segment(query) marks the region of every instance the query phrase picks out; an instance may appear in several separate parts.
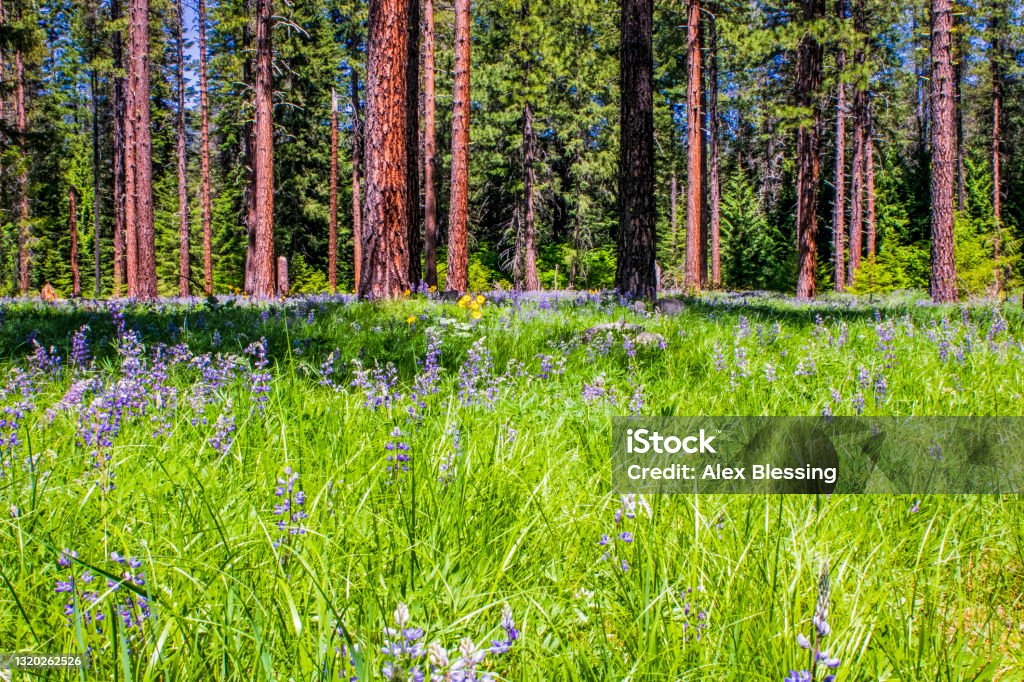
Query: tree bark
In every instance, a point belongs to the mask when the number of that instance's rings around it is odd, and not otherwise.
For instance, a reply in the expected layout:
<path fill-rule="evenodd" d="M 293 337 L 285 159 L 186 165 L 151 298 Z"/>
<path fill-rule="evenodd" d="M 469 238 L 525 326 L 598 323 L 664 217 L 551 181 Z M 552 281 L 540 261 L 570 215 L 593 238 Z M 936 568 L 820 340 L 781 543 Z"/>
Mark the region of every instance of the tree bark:
<path fill-rule="evenodd" d="M 965 169 L 966 141 L 964 133 L 962 107 L 962 92 L 967 54 L 966 34 L 962 19 L 958 13 L 953 13 L 954 72 L 954 104 L 956 151 L 956 211 L 964 211 L 966 202 Z"/>
<path fill-rule="evenodd" d="M 330 123 L 331 127 L 330 140 L 330 166 L 329 223 L 328 258 L 328 279 L 331 293 L 336 293 L 337 289 L 337 225 L 338 203 L 338 148 L 339 144 L 338 125 L 338 100 L 337 93 L 332 87 L 331 96 L 331 108 Z"/>
<path fill-rule="evenodd" d="M 352 173 L 351 177 L 352 189 L 353 260 L 354 274 L 354 291 L 359 292 L 361 282 L 363 243 L 362 220 L 361 179 L 365 135 L 363 123 L 361 117 L 361 107 L 359 97 L 358 73 L 352 68 L 351 73 L 351 94 L 353 106 L 352 139 Z"/>
<path fill-rule="evenodd" d="M 416 288 L 423 279 L 421 265 L 422 243 L 420 231 L 419 140 L 419 75 L 420 53 L 420 9 L 419 0 L 408 0 L 408 25 L 406 85 L 407 89 L 405 102 L 407 119 L 406 130 L 407 139 L 406 146 L 407 161 L 406 172 L 407 181 L 408 241 L 408 280 L 410 287 Z"/>
<path fill-rule="evenodd" d="M 653 53 L 652 41 L 653 19 L 653 0 L 621 0 L 620 111 L 620 152 L 619 185 L 620 218 L 618 235 L 616 287 L 622 296 L 652 299 L 656 298 L 656 239 L 654 197 Z"/>
<path fill-rule="evenodd" d="M 877 252 L 876 245 L 876 212 L 875 177 L 872 107 L 869 99 L 866 109 L 866 119 L 864 147 L 866 210 L 866 239 L 867 257 L 870 259 L 874 258 Z"/>
<path fill-rule="evenodd" d="M 187 169 L 187 151 L 185 103 L 184 44 L 183 17 L 183 0 L 177 0 L 177 46 L 177 137 L 177 166 L 179 229 L 179 296 L 188 297 L 190 293 L 190 240 L 188 214 Z"/>
<path fill-rule="evenodd" d="M 72 297 L 79 298 L 81 294 L 80 275 L 78 260 L 78 241 L 77 218 L 76 195 L 74 187 L 69 187 L 69 209 L 68 226 L 70 238 L 70 265 L 72 277 Z"/>
<path fill-rule="evenodd" d="M 722 284 L 721 267 L 721 208 L 721 193 L 718 122 L 718 84 L 717 17 L 711 14 L 708 21 L 709 49 L 709 58 L 707 74 L 708 86 L 707 132 L 709 161 L 708 189 L 709 201 L 709 220 L 711 247 L 711 284 L 713 289 L 720 289 Z"/>
<path fill-rule="evenodd" d="M 100 174 L 100 137 L 98 80 L 96 70 L 92 69 L 90 76 L 90 85 L 92 104 L 93 185 L 93 248 L 94 282 L 94 296 L 98 299 L 101 295 L 101 241 L 100 208 L 101 185 Z M 95 21 L 94 25 L 98 25 L 98 18 L 94 17 Z"/>
<path fill-rule="evenodd" d="M 126 185 L 129 210 L 126 214 L 128 232 L 129 296 L 145 300 L 157 298 L 154 216 L 152 180 L 152 152 L 150 122 L 149 0 L 131 0 L 129 27 L 128 108 L 128 155 L 126 171 L 129 181 Z"/>
<path fill-rule="evenodd" d="M 517 288 L 529 291 L 539 290 L 540 286 L 536 262 L 534 194 L 535 178 L 535 169 L 534 165 L 536 140 L 533 128 L 533 111 L 528 101 L 524 106 L 523 141 L 524 197 L 524 214 L 523 237 L 521 241 L 522 252 L 516 255 L 517 264 L 521 263 L 522 278 L 517 282 Z"/>
<path fill-rule="evenodd" d="M 1004 24 L 1003 16 L 997 8 L 990 20 L 991 44 L 990 66 L 992 85 L 992 169 L 993 191 L 992 197 L 993 213 L 993 255 L 996 262 L 995 273 L 995 285 L 997 294 L 1003 290 L 1003 276 L 1001 260 L 1002 198 L 1001 146 L 1005 68 L 1005 46 L 1002 33 Z"/>
<path fill-rule="evenodd" d="M 845 178 L 846 156 L 846 88 L 843 80 L 845 68 L 846 52 L 841 46 L 836 54 L 838 80 L 836 98 L 836 120 L 835 177 L 834 181 L 835 193 L 833 212 L 833 233 L 834 291 L 839 292 L 845 291 L 845 269 L 846 265 L 845 246 Z M 845 0 L 838 0 L 837 4 L 840 21 L 845 21 Z"/>
<path fill-rule="evenodd" d="M 866 27 L 864 0 L 853 0 L 853 21 L 857 46 L 854 52 L 854 67 L 856 82 L 853 100 L 853 115 L 851 179 L 851 190 L 850 197 L 851 209 L 849 231 L 848 285 L 853 284 L 861 264 L 863 250 L 864 196 L 864 162 L 866 99 L 864 76 L 866 57 L 862 43 L 865 39 Z"/>
<path fill-rule="evenodd" d="M 273 150 L 272 31 L 273 25 L 272 0 L 256 0 L 256 58 L 254 72 L 254 96 L 255 106 L 253 164 L 254 188 L 253 223 L 250 227 L 252 249 L 249 255 L 250 279 L 246 288 L 247 292 L 256 298 L 265 299 L 273 297 L 275 293 L 274 237 L 273 232 L 274 205 Z"/>
<path fill-rule="evenodd" d="M 811 112 L 811 123 L 801 123 L 797 136 L 797 228 L 799 252 L 798 257 L 799 268 L 796 295 L 798 299 L 812 299 L 816 294 L 817 210 L 819 172 L 819 135 L 821 114 L 817 94 L 821 84 L 823 54 L 822 47 L 813 33 L 813 23 L 824 16 L 824 0 L 801 0 L 804 21 L 812 25 L 806 29 L 798 47 L 797 84 L 798 106 Z"/>
<path fill-rule="evenodd" d="M 207 71 L 206 22 L 206 7 L 205 0 L 198 0 L 199 44 L 200 113 L 201 145 L 200 171 L 201 177 L 201 195 L 200 200 L 202 216 L 204 273 L 204 291 L 207 296 L 213 295 L 212 244 L 212 216 L 210 164 L 209 115 Z"/>
<path fill-rule="evenodd" d="M 448 248 L 448 260 L 446 290 L 462 292 L 468 290 L 468 224 L 470 105 L 470 70 L 471 66 L 470 43 L 470 0 L 455 0 L 455 63 L 452 128 L 452 158 Z"/>
<path fill-rule="evenodd" d="M 365 150 L 366 154 L 366 188 L 363 262 L 359 290 L 361 298 L 393 298 L 401 295 L 408 282 L 408 188 L 407 166 L 409 158 L 406 148 L 410 138 L 407 133 L 408 57 L 408 0 L 369 0 Z"/>
<path fill-rule="evenodd" d="M 27 293 L 30 287 L 30 265 L 31 255 L 30 250 L 31 228 L 29 220 L 28 175 L 27 121 L 24 66 L 21 48 L 15 50 L 15 130 L 19 147 L 19 169 L 17 183 L 18 262 L 19 284 L 19 292 L 23 295 Z"/>
<path fill-rule="evenodd" d="M 423 113 L 424 123 L 423 146 L 424 184 L 424 251 L 425 281 L 428 286 L 437 287 L 437 202 L 435 173 L 436 169 L 436 140 L 434 22 L 433 0 L 424 0 L 423 60 Z"/>
<path fill-rule="evenodd" d="M 932 65 L 931 108 L 932 112 L 931 131 L 932 160 L 931 165 L 931 218 L 932 238 L 930 291 L 933 301 L 939 303 L 957 301 L 957 291 L 954 254 L 954 191 L 955 169 L 955 131 L 954 72 L 952 61 L 951 32 L 952 26 L 952 0 L 931 0 L 931 57 Z"/>
<path fill-rule="evenodd" d="M 700 44 L 700 0 L 689 0 L 687 19 L 687 134 L 688 142 L 686 236 L 687 242 L 685 280 L 685 288 L 691 292 L 699 292 L 703 284 L 701 274 L 703 265 L 701 258 L 703 235 L 703 222 L 702 215 L 704 191 L 703 172 L 703 151 L 701 119 L 702 66 Z"/>
<path fill-rule="evenodd" d="M 122 36 L 120 31 L 113 31 L 111 44 L 113 65 L 115 73 L 112 80 L 111 104 L 112 108 L 113 150 L 112 166 L 113 186 L 114 231 L 113 296 L 118 299 L 122 294 L 122 288 L 125 281 L 126 183 L 125 151 L 126 147 L 126 108 L 125 77 L 120 74 L 124 68 L 124 60 Z M 111 19 L 115 21 L 121 18 L 120 0 L 112 0 L 110 7 Z"/>

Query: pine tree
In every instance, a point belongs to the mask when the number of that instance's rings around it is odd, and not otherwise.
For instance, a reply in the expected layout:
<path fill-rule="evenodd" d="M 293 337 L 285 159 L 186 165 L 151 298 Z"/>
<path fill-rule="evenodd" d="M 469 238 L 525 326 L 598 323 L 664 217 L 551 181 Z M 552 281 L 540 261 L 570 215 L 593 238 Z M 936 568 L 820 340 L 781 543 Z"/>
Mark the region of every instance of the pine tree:
<path fill-rule="evenodd" d="M 200 161 L 200 200 L 202 215 L 203 252 L 204 274 L 204 293 L 209 296 L 213 294 L 212 239 L 212 217 L 210 151 L 208 82 L 207 48 L 206 37 L 206 0 L 198 0 L 199 67 L 200 97 L 200 132 L 201 136 Z"/>
<path fill-rule="evenodd" d="M 428 286 L 436 287 L 438 282 L 437 273 L 437 224 L 436 149 L 435 74 L 435 36 L 433 0 L 424 0 L 424 22 L 422 38 L 423 66 L 423 120 L 424 124 L 422 157 L 424 169 L 424 280 Z"/>
<path fill-rule="evenodd" d="M 455 66 L 452 123 L 452 159 L 446 290 L 464 292 L 469 288 L 468 271 L 469 151 L 470 127 L 470 72 L 471 66 L 470 43 L 470 0 L 455 0 Z"/>
<path fill-rule="evenodd" d="M 931 0 L 932 26 L 931 146 L 932 152 L 931 174 L 932 234 L 930 291 L 933 301 L 939 303 L 957 301 L 957 294 L 953 239 L 955 159 L 955 118 L 953 88 L 954 71 L 952 61 L 951 31 L 952 27 L 952 0 Z"/>
<path fill-rule="evenodd" d="M 190 292 L 190 239 L 188 215 L 187 172 L 187 141 L 185 99 L 183 0 L 177 0 L 176 4 L 177 112 L 177 172 L 179 227 L 179 265 L 178 292 L 180 296 L 187 297 Z"/>
<path fill-rule="evenodd" d="M 798 106 L 808 111 L 810 122 L 802 121 L 797 134 L 797 224 L 799 269 L 796 293 L 797 298 L 806 299 L 814 298 L 816 291 L 815 275 L 817 267 L 817 207 L 819 172 L 819 147 L 820 111 L 818 103 L 818 92 L 822 78 L 823 49 L 814 33 L 814 23 L 824 15 L 824 0 L 800 0 L 803 18 L 808 24 L 798 46 L 797 65 L 797 92 Z"/>
<path fill-rule="evenodd" d="M 621 45 L 620 66 L 620 149 L 619 194 L 620 209 L 616 287 L 621 295 L 652 299 L 656 298 L 656 271 L 655 267 L 656 237 L 654 203 L 653 43 L 653 0 L 622 0 L 620 26 Z"/>
<path fill-rule="evenodd" d="M 406 134 L 407 118 L 408 18 L 408 0 L 371 0 L 369 10 L 366 115 L 365 129 L 366 191 L 364 211 L 362 267 L 358 294 L 364 298 L 395 298 L 408 287 L 408 187 L 406 146 L 410 137 Z"/>
<path fill-rule="evenodd" d="M 687 242 L 685 280 L 686 290 L 699 291 L 702 285 L 701 269 L 706 266 L 702 261 L 704 187 L 703 174 L 704 164 L 701 121 L 702 83 L 702 72 L 700 34 L 701 13 L 700 0 L 689 0 L 687 18 L 687 56 L 688 74 L 687 97 L 687 143 L 688 153 L 686 231 Z"/>
<path fill-rule="evenodd" d="M 254 70 L 254 86 L 255 120 L 253 128 L 253 153 L 252 222 L 250 226 L 247 293 L 255 297 L 264 299 L 273 297 L 275 292 L 274 231 L 274 182 L 272 66 L 273 56 L 272 35 L 273 17 L 271 0 L 256 0 L 255 30 L 256 52 Z"/>

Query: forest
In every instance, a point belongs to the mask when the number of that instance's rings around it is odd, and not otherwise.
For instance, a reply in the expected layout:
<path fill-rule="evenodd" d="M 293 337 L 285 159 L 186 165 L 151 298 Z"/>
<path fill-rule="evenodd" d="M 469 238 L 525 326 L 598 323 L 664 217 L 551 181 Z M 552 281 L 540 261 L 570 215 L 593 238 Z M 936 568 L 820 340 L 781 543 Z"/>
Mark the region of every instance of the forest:
<path fill-rule="evenodd" d="M 875 294 L 900 289 L 928 289 L 935 301 L 1006 295 L 1020 283 L 1024 127 L 1022 5 L 1014 0 L 945 1 L 801 0 L 780 3 L 722 0 L 596 2 L 328 0 L 3 0 L 0 10 L 0 289 L 11 295 L 36 293 L 49 284 L 55 297 L 151 297 L 244 293 L 251 296 L 349 291 L 389 298 L 408 290 L 609 289 L 645 296 L 661 290 L 774 290 L 808 298 L 830 291 Z"/>

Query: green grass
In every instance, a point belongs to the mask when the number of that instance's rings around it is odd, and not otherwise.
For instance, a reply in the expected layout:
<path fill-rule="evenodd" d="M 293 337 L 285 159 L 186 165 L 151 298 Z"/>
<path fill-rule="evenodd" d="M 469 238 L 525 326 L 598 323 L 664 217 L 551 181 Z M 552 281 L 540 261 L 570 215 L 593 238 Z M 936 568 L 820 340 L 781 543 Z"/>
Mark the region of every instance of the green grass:
<path fill-rule="evenodd" d="M 387 305 L 295 301 L 263 318 L 259 307 L 203 305 L 129 309 L 126 314 L 150 352 L 157 343 L 187 343 L 193 352 L 238 353 L 262 336 L 269 341 L 271 383 L 264 415 L 254 407 L 246 373 L 213 392 L 212 402 L 196 412 L 189 399 L 201 377 L 183 364 L 169 370 L 177 407 L 148 406 L 146 415 L 126 418 L 108 453 L 116 487 L 106 492 L 79 437 L 77 409 L 44 415 L 74 380 L 66 368 L 56 380 L 43 377 L 0 485 L 0 651 L 93 652 L 88 673 L 49 673 L 53 679 L 232 680 L 340 679 L 345 659 L 336 649 L 354 645 L 361 680 L 381 677 L 383 630 L 398 602 L 408 603 L 414 624 L 452 651 L 464 635 L 484 644 L 499 637 L 502 604 L 509 603 L 522 635 L 507 655 L 487 657 L 485 667 L 507 680 L 779 680 L 808 661 L 795 636 L 810 633 L 822 564 L 831 567 L 830 652 L 842 659 L 838 680 L 1024 680 L 1024 509 L 1016 497 L 925 496 L 912 514 L 913 496 L 656 496 L 625 526 L 636 538 L 603 561 L 599 537 L 613 534 L 620 499 L 610 493 L 610 418 L 628 413 L 635 386 L 643 386 L 643 414 L 799 415 L 854 414 L 854 396 L 863 394 L 865 415 L 1020 415 L 1023 386 L 1022 316 L 1015 310 L 932 308 L 901 301 L 879 310 L 896 331 L 890 358 L 879 346 L 874 307 L 836 303 L 810 308 L 756 298 L 736 307 L 713 299 L 674 316 L 654 316 L 606 302 L 488 303 L 478 324 L 454 304 L 415 299 Z M 2 311 L 0 354 L 9 366 L 26 367 L 29 333 L 67 359 L 70 333 L 88 322 L 96 363 L 86 376 L 120 377 L 110 317 L 104 310 L 16 304 Z M 373 412 L 350 384 L 353 359 L 395 363 L 403 393 L 412 385 L 432 327 L 442 338 L 440 390 L 427 397 L 422 422 L 409 419 L 407 399 Z M 470 346 L 481 337 L 493 356 L 499 391 L 493 406 L 460 404 L 459 373 Z M 112 551 L 141 559 L 152 616 L 128 630 L 113 609 L 131 590 L 104 587 L 125 568 L 107 559 Z M 274 488 L 285 467 L 293 468 L 307 497 L 301 536 L 278 533 Z M 619 320 L 640 325 L 666 340 L 629 356 L 618 333 L 607 353 L 582 333 L 594 324 Z M 70 626 L 54 582 L 89 569 L 99 601 L 80 604 Z M 207 443 L 228 400 L 238 425 L 233 444 L 222 454 Z M 384 457 L 396 426 L 409 446 L 411 471 L 393 476 Z M 564 373 L 541 379 L 539 354 L 566 355 Z M 580 393 L 601 374 L 614 395 L 587 403 Z M 337 348 L 336 389 L 320 384 L 323 359 Z M 861 368 L 887 381 L 885 397 L 859 386 Z M 439 481 L 457 429 L 460 443 L 447 484 Z M 79 552 L 70 569 L 55 563 L 61 547 Z M 1009 328 L 986 339 L 995 315 L 1005 316 Z M 81 613 L 107 614 L 100 634 Z M 166 419 L 165 433 L 154 438 L 154 414 Z M 697 611 L 707 612 L 697 641 Z"/>

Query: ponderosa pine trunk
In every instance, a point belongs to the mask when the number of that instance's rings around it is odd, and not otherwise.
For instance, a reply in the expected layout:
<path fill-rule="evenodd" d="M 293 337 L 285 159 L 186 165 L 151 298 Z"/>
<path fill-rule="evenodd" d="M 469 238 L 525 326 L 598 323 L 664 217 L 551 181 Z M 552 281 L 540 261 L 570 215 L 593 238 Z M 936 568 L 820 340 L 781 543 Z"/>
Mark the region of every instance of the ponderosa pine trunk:
<path fill-rule="evenodd" d="M 468 175 L 470 128 L 470 70 L 471 66 L 470 43 L 470 0 L 455 0 L 455 62 L 452 127 L 452 157 L 446 290 L 462 292 L 468 290 L 468 207 L 469 179 Z"/>
<path fill-rule="evenodd" d="M 718 119 L 718 64 L 717 41 L 717 17 L 711 14 L 708 19 L 709 53 L 707 74 L 708 88 L 707 132 L 709 163 L 708 183 L 710 240 L 711 244 L 711 284 L 713 289 L 718 289 L 722 286 L 721 265 L 721 194 Z"/>
<path fill-rule="evenodd" d="M 620 212 L 617 251 L 616 287 L 621 296 L 654 299 L 657 293 L 654 188 L 653 56 L 652 36 L 653 24 L 653 0 L 621 0 L 620 38 L 620 139 L 619 196 Z"/>
<path fill-rule="evenodd" d="M 954 69 L 954 102 L 956 161 L 956 210 L 961 212 L 965 209 L 966 199 L 966 172 L 965 168 L 966 142 L 963 123 L 962 92 L 966 70 L 965 63 L 967 56 L 967 36 L 961 15 L 955 11 L 953 15 Z"/>
<path fill-rule="evenodd" d="M 797 59 L 797 102 L 799 107 L 810 112 L 810 123 L 802 122 L 798 130 L 796 150 L 797 160 L 797 200 L 798 276 L 796 294 L 798 299 L 812 299 L 816 294 L 817 207 L 819 172 L 819 138 L 821 114 L 818 102 L 818 90 L 821 86 L 823 54 L 822 46 L 814 35 L 814 24 L 824 16 L 824 0 L 801 0 L 803 19 L 808 25 L 798 46 Z"/>
<path fill-rule="evenodd" d="M 932 235 L 930 291 L 933 302 L 941 303 L 956 302 L 957 290 L 954 256 L 954 186 L 956 166 L 955 147 L 954 75 L 951 40 L 952 20 L 952 0 L 931 0 L 931 115 L 931 227 Z"/>
<path fill-rule="evenodd" d="M 80 273 L 78 259 L 78 240 L 77 217 L 76 195 L 74 187 L 69 187 L 69 210 L 68 225 L 70 240 L 70 266 L 72 278 L 72 296 L 78 299 L 81 295 Z"/>
<path fill-rule="evenodd" d="M 210 162 L 209 118 L 206 31 L 206 7 L 205 0 L 198 0 L 199 44 L 200 117 L 201 143 L 200 173 L 201 177 L 200 201 L 202 216 L 203 252 L 204 268 L 204 292 L 208 296 L 213 294 L 212 247 L 212 218 Z"/>
<path fill-rule="evenodd" d="M 436 145 L 435 69 L 434 24 L 433 0 L 424 0 L 424 23 L 422 39 L 423 63 L 423 117 L 424 121 L 423 142 L 424 192 L 424 278 L 427 286 L 437 287 L 437 234 Z"/>
<path fill-rule="evenodd" d="M 703 283 L 701 273 L 703 265 L 701 261 L 704 222 L 702 212 L 704 200 L 703 162 L 702 102 L 702 69 L 700 43 L 700 0 L 689 0 L 687 18 L 687 136 L 688 154 L 687 185 L 685 289 L 691 292 L 700 291 Z"/>
<path fill-rule="evenodd" d="M 177 163 L 179 229 L 179 274 L 178 291 L 180 296 L 187 297 L 190 293 L 190 240 L 188 212 L 187 171 L 187 151 L 185 103 L 184 42 L 183 11 L 183 0 L 178 0 L 176 4 L 177 57 Z"/>
<path fill-rule="evenodd" d="M 112 142 L 113 210 L 114 214 L 113 257 L 113 296 L 118 299 L 122 294 L 122 288 L 125 284 L 126 266 L 125 262 L 126 198 L 125 154 L 126 144 L 126 78 L 120 75 L 124 68 L 124 52 L 121 31 L 113 31 L 111 43 L 112 59 L 115 74 L 112 79 L 111 99 L 112 117 Z M 120 0 L 112 0 L 110 7 L 111 20 L 115 21 L 121 18 Z"/>
<path fill-rule="evenodd" d="M 837 81 L 836 104 L 836 136 L 834 179 L 835 196 L 833 210 L 833 263 L 834 291 L 839 292 L 844 291 L 846 282 L 845 227 L 846 208 L 845 201 L 846 135 L 846 87 L 843 79 L 845 74 L 846 50 L 840 46 L 836 56 Z M 845 22 L 845 0 L 837 0 L 838 18 Z"/>
<path fill-rule="evenodd" d="M 31 237 L 29 217 L 27 123 L 24 64 L 21 48 L 15 50 L 15 132 L 19 148 L 19 170 L 17 182 L 18 263 L 18 272 L 19 292 L 26 295 L 30 287 L 30 241 Z"/>
<path fill-rule="evenodd" d="M 337 226 L 338 204 L 338 148 L 339 144 L 338 125 L 338 99 L 336 90 L 332 88 L 331 95 L 331 106 L 330 123 L 331 127 L 330 138 L 329 222 L 328 259 L 328 279 L 331 293 L 336 293 L 337 289 Z"/>
<path fill-rule="evenodd" d="M 678 210 L 678 183 L 676 171 L 673 169 L 670 180 L 669 210 L 670 228 L 673 267 L 675 267 L 679 251 L 678 220 L 677 212 Z"/>
<path fill-rule="evenodd" d="M 361 180 L 365 134 L 361 113 L 358 76 L 356 70 L 351 68 L 351 95 L 353 107 L 352 134 L 351 144 L 352 164 L 351 180 L 352 204 L 353 261 L 354 283 L 354 291 L 358 293 L 360 289 L 362 266 L 363 241 L 362 220 L 363 216 Z"/>
<path fill-rule="evenodd" d="M 408 14 L 407 69 L 406 78 L 407 88 L 405 104 L 407 121 L 406 128 L 407 179 L 408 241 L 408 282 L 411 288 L 417 288 L 423 278 L 421 265 L 422 241 L 420 230 L 419 115 L 420 15 L 419 0 L 408 0 Z"/>
<path fill-rule="evenodd" d="M 992 169 L 993 191 L 992 197 L 993 213 L 993 255 L 996 262 L 995 273 L 996 294 L 1002 292 L 1003 278 L 1001 259 L 1002 235 L 1002 198 L 1001 147 L 1005 67 L 1004 63 L 1005 55 L 1004 37 L 1002 33 L 1004 25 L 1003 16 L 997 8 L 990 19 L 990 68 L 992 84 Z M 1024 305 L 1024 296 L 1021 303 Z"/>
<path fill-rule="evenodd" d="M 127 202 L 129 209 L 126 214 L 128 236 L 129 296 L 145 300 L 155 299 L 157 295 L 154 216 L 152 177 L 152 152 L 150 119 L 149 0 L 130 0 L 127 104 L 128 122 L 126 149 Z"/>
<path fill-rule="evenodd" d="M 102 294 L 101 267 L 101 238 L 100 207 L 101 201 L 100 138 L 98 76 L 94 68 L 90 75 L 90 85 L 92 104 L 93 187 L 93 249 L 94 283 L 94 296 L 98 299 Z M 99 20 L 94 17 L 97 26 Z"/>
<path fill-rule="evenodd" d="M 410 138 L 407 133 L 408 55 L 408 0 L 369 0 L 365 139 L 366 183 L 363 261 L 359 290 L 361 298 L 396 298 L 408 287 L 408 188 L 407 166 L 409 158 L 406 148 Z"/>
<path fill-rule="evenodd" d="M 865 217 L 866 239 L 866 246 L 867 258 L 873 259 L 877 253 L 876 244 L 876 210 L 874 151 L 872 109 L 869 97 L 866 109 L 866 119 L 864 149 L 866 210 Z"/>
<path fill-rule="evenodd" d="M 524 105 L 523 142 L 524 200 L 524 214 L 523 237 L 521 241 L 522 252 L 516 255 L 517 264 L 521 263 L 522 278 L 517 282 L 518 288 L 529 291 L 539 290 L 540 286 L 536 262 L 534 189 L 535 185 L 535 168 L 534 164 L 536 140 L 533 125 L 533 113 L 529 101 Z"/>
<path fill-rule="evenodd" d="M 272 62 L 273 58 L 272 35 L 273 21 L 272 0 L 256 0 L 254 87 L 255 116 L 253 130 L 253 223 L 250 227 L 252 235 L 250 239 L 251 250 L 248 258 L 250 279 L 247 283 L 246 291 L 255 298 L 266 299 L 274 297 L 276 287 L 273 224 L 274 215 Z"/>
<path fill-rule="evenodd" d="M 866 105 L 866 93 L 864 83 L 864 75 L 866 56 L 863 42 L 866 38 L 866 22 L 864 0 L 853 0 L 853 22 L 857 46 L 854 52 L 854 71 L 856 82 L 853 99 L 853 118 L 850 203 L 849 249 L 847 285 L 853 285 L 861 263 L 863 248 L 864 198 L 864 160 Z"/>

